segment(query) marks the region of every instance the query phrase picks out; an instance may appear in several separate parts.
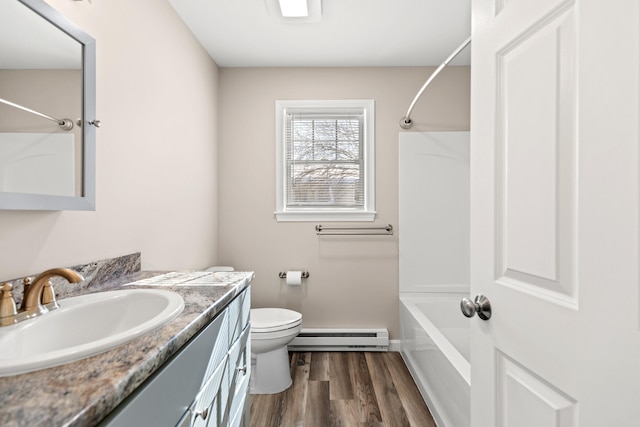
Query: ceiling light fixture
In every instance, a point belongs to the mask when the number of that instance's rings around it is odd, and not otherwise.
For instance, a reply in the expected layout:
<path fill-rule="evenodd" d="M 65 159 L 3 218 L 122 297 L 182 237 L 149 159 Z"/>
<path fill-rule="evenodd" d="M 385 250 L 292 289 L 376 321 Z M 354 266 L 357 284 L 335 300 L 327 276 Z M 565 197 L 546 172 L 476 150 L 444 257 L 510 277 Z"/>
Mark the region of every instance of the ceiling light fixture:
<path fill-rule="evenodd" d="M 279 2 L 281 13 L 283 17 L 290 18 L 309 17 L 309 12 L 307 4 L 307 0 L 278 0 Z"/>
<path fill-rule="evenodd" d="M 286 24 L 298 24 L 317 23 L 321 21 L 322 15 L 322 0 L 263 0 L 267 8 L 269 14 L 276 20 Z"/>

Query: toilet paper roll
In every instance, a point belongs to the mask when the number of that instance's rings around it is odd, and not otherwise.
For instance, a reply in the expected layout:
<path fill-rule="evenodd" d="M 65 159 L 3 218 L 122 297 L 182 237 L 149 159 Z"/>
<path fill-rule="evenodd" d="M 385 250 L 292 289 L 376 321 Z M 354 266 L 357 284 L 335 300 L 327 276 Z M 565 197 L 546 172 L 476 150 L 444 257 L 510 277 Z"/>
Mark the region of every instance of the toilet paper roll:
<path fill-rule="evenodd" d="M 296 286 L 301 285 L 302 277 L 302 271 L 287 271 L 286 276 L 286 284 L 289 285 Z"/>

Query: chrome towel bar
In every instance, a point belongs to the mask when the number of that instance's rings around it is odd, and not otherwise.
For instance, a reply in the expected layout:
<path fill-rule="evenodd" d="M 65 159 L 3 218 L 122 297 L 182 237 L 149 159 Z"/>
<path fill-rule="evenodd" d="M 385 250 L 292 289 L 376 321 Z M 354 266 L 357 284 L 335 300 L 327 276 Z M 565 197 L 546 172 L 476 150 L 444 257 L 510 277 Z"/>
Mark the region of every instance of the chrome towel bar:
<path fill-rule="evenodd" d="M 393 228 L 391 224 L 387 224 L 386 226 L 376 227 L 325 227 L 319 224 L 315 226 L 317 236 L 318 235 L 393 235 Z"/>

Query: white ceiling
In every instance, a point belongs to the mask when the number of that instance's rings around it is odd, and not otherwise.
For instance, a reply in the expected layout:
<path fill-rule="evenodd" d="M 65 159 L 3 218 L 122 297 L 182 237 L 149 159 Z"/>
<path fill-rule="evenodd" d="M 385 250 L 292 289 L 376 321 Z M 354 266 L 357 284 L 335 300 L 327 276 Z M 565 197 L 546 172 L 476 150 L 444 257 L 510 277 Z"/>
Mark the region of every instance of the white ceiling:
<path fill-rule="evenodd" d="M 470 34 L 470 0 L 322 0 L 322 18 L 318 23 L 296 23 L 286 22 L 272 11 L 280 11 L 276 0 L 168 0 L 220 67 L 265 67 L 350 66 L 435 66 L 443 62 Z M 468 47 L 450 65 L 468 65 L 471 61 Z"/>

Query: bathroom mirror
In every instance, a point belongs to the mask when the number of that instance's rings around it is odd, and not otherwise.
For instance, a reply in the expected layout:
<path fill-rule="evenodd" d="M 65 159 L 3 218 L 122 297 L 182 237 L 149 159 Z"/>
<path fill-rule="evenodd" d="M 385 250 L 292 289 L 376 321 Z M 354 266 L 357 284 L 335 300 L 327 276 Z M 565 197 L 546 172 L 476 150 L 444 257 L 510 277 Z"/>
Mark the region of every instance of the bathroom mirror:
<path fill-rule="evenodd" d="M 23 210 L 95 210 L 95 136 L 99 121 L 95 120 L 95 40 L 42 0 L 0 1 L 0 209 Z"/>

